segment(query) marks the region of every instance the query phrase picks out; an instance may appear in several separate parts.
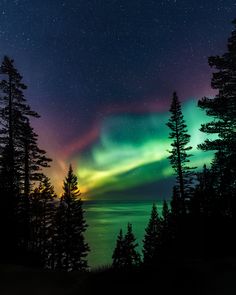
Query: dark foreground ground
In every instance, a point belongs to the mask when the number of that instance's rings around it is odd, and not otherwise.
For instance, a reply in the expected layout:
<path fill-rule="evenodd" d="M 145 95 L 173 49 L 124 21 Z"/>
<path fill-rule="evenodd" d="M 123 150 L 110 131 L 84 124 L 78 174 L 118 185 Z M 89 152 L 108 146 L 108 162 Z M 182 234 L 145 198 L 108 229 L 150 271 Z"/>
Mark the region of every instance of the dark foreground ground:
<path fill-rule="evenodd" d="M 193 261 L 182 262 L 180 267 L 178 263 L 168 262 L 162 263 L 154 270 L 138 270 L 130 272 L 116 272 L 106 268 L 91 272 L 86 274 L 54 272 L 44 271 L 38 269 L 19 266 L 5 265 L 0 265 L 0 294 L 3 295 L 47 295 L 55 294 L 59 295 L 63 294 L 67 295 L 86 294 L 158 294 L 184 294 L 231 295 L 236 295 L 236 260 L 230 259 L 218 261 L 201 262 Z"/>

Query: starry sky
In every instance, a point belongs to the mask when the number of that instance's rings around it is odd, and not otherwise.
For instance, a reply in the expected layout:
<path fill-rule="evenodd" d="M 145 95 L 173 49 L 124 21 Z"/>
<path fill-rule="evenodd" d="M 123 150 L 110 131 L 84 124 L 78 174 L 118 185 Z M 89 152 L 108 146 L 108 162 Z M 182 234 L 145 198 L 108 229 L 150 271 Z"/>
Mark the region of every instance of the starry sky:
<path fill-rule="evenodd" d="M 173 182 L 173 173 L 167 159 L 170 142 L 168 138 L 168 130 L 165 125 L 169 116 L 168 111 L 173 91 L 177 91 L 182 102 L 183 110 L 192 138 L 193 153 L 192 162 L 200 168 L 204 163 L 210 164 L 212 155 L 197 150 L 197 144 L 203 141 L 205 137 L 198 130 L 201 124 L 208 119 L 197 107 L 197 100 L 204 96 L 214 96 L 214 91 L 210 88 L 211 70 L 207 62 L 208 55 L 223 54 L 226 49 L 226 43 L 232 29 L 231 21 L 236 17 L 236 0 L 230 0 L 163 0 L 70 0 L 66 1 L 54 0 L 47 1 L 25 0 L 0 0 L 0 56 L 8 55 L 14 58 L 17 67 L 21 72 L 28 87 L 26 95 L 32 108 L 41 114 L 41 119 L 32 122 L 40 136 L 40 146 L 44 148 L 53 159 L 53 165 L 47 172 L 55 186 L 56 190 L 60 192 L 62 181 L 70 162 L 78 175 L 80 187 L 86 198 L 110 199 L 115 198 L 161 198 L 170 196 L 171 186 Z"/>

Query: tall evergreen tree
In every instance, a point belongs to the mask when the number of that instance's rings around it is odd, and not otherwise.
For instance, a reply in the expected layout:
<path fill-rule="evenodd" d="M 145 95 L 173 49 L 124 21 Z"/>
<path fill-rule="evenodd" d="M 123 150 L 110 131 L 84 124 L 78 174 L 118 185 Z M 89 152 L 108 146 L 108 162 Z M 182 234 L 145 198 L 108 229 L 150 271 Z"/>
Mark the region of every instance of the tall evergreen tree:
<path fill-rule="evenodd" d="M 35 134 L 28 132 L 30 127 L 29 122 L 29 118 L 39 118 L 38 114 L 30 109 L 24 96 L 24 92 L 27 87 L 22 82 L 22 77 L 14 66 L 14 61 L 5 56 L 0 68 L 0 72 L 3 78 L 0 83 L 0 89 L 1 93 L 0 102 L 0 164 L 0 186 L 2 210 L 1 218 L 7 226 L 3 227 L 1 230 L 4 240 L 6 251 L 12 252 L 16 253 L 16 249 L 10 250 L 20 244 L 28 244 L 29 230 L 28 231 L 29 219 L 29 200 L 28 200 L 30 184 L 30 169 L 38 170 L 40 166 L 44 167 L 46 162 L 48 163 L 46 156 L 43 162 L 39 160 L 39 155 L 46 152 L 38 150 L 39 154 L 35 154 L 35 148 L 31 153 L 31 161 L 34 157 L 34 164 L 30 163 L 29 155 L 31 146 L 37 147 L 37 143 L 35 139 Z M 19 222 L 18 218 L 24 217 L 24 221 Z M 19 231 L 19 224 L 24 225 Z M 21 212 L 19 216 L 19 207 Z M 32 146 L 32 140 L 34 143 Z"/>
<path fill-rule="evenodd" d="M 145 230 L 145 234 L 143 242 L 143 261 L 145 265 L 149 265 L 152 264 L 155 257 L 158 253 L 158 249 L 160 246 L 160 234 L 161 224 L 160 219 L 158 213 L 156 204 L 153 204 L 150 219 L 146 229 Z"/>
<path fill-rule="evenodd" d="M 40 184 L 34 191 L 30 196 L 31 206 L 30 214 L 31 220 L 31 246 L 34 251 L 39 253 L 42 263 L 45 268 L 54 269 L 54 238 L 54 224 L 56 209 L 56 196 L 53 188 L 48 177 L 44 177 Z"/>
<path fill-rule="evenodd" d="M 195 168 L 188 166 L 190 154 L 188 153 L 192 148 L 191 146 L 187 146 L 190 140 L 190 136 L 187 132 L 187 127 L 182 113 L 181 106 L 180 102 L 176 93 L 174 92 L 172 101 L 170 109 L 171 116 L 167 124 L 171 131 L 168 137 L 174 141 L 171 143 L 172 149 L 169 156 L 170 162 L 177 176 L 177 183 L 176 188 L 178 189 L 182 202 L 182 211 L 185 212 L 186 208 L 185 200 L 189 198 L 189 196 L 192 180 L 192 175 L 191 171 Z"/>
<path fill-rule="evenodd" d="M 8 168 L 5 172 L 7 175 L 8 180 L 7 182 L 9 191 L 9 195 L 14 195 L 16 190 L 18 193 L 18 187 L 16 188 L 18 184 L 16 181 L 17 177 L 16 176 L 17 171 L 21 163 L 18 162 L 20 139 L 20 134 L 21 130 L 24 130 L 25 125 L 29 117 L 39 117 L 37 113 L 33 112 L 27 104 L 24 95 L 24 90 L 27 89 L 26 85 L 22 83 L 22 77 L 14 66 L 14 61 L 5 56 L 0 68 L 0 72 L 4 77 L 0 83 L 0 88 L 2 95 L 0 100 L 1 106 L 1 136 L 0 140 L 1 150 L 5 151 L 4 156 L 5 154 L 7 158 Z"/>
<path fill-rule="evenodd" d="M 113 261 L 112 266 L 117 269 L 120 269 L 124 267 L 124 239 L 122 229 L 120 229 L 119 235 L 118 235 L 116 243 L 116 246 L 113 252 L 112 259 Z"/>
<path fill-rule="evenodd" d="M 26 121 L 21 130 L 19 130 L 19 134 L 21 143 L 21 148 L 22 152 L 20 156 L 20 161 L 23 163 L 21 171 L 22 176 L 22 180 L 23 194 L 28 197 L 31 190 L 31 183 L 35 181 L 42 181 L 44 182 L 46 178 L 42 172 L 42 168 L 48 168 L 51 161 L 46 155 L 46 152 L 38 147 L 38 136 L 30 125 L 29 119 L 26 117 Z"/>
<path fill-rule="evenodd" d="M 215 150 L 215 157 L 212 168 L 217 178 L 215 180 L 218 198 L 227 198 L 227 203 L 230 204 L 236 192 L 236 139 L 235 135 L 236 125 L 236 65 L 236 20 L 233 21 L 234 27 L 231 36 L 228 40 L 228 49 L 226 53 L 221 56 L 213 56 L 209 57 L 209 65 L 217 70 L 213 74 L 211 84 L 212 88 L 218 90 L 217 95 L 213 98 L 202 98 L 199 102 L 199 107 L 204 110 L 208 116 L 212 117 L 212 121 L 202 125 L 200 130 L 204 133 L 218 135 L 213 139 L 208 139 L 199 146 L 203 151 Z M 225 210 L 228 211 L 229 208 Z"/>
<path fill-rule="evenodd" d="M 17 156 L 17 148 L 16 148 L 18 137 L 18 132 L 24 119 L 21 115 L 21 113 L 26 111 L 25 102 L 23 95 L 23 91 L 27 87 L 20 82 L 22 78 L 13 65 L 13 61 L 6 56 L 0 68 L 0 73 L 6 77 L 0 83 L 1 96 L 0 100 L 1 106 L 0 112 L 1 116 L 1 131 L 0 135 L 1 159 L 1 182 L 0 187 L 2 200 L 1 201 L 3 208 L 2 222 L 6 222 L 7 227 L 4 233 L 4 226 L 2 232 L 7 248 L 17 244 L 17 240 L 16 235 L 17 235 L 16 224 L 16 210 L 17 198 L 19 191 L 19 178 L 18 174 L 19 166 L 16 162 Z"/>
<path fill-rule="evenodd" d="M 22 164 L 21 168 L 19 170 L 19 178 L 22 189 L 19 195 L 19 198 L 17 212 L 18 216 L 19 232 L 21 232 L 21 238 L 24 249 L 28 247 L 30 236 L 30 194 L 32 190 L 32 183 L 35 183 L 35 181 L 41 181 L 41 186 L 49 186 L 49 180 L 42 172 L 42 168 L 46 168 L 50 166 L 49 165 L 50 159 L 46 157 L 46 152 L 38 147 L 37 138 L 38 136 L 30 125 L 27 117 L 26 121 L 19 132 L 20 138 L 19 152 L 19 159 Z"/>
<path fill-rule="evenodd" d="M 67 271 L 78 270 L 86 270 L 88 266 L 87 267 L 87 262 L 86 257 L 89 250 L 88 244 L 85 241 L 84 237 L 84 233 L 87 227 L 84 217 L 84 211 L 82 207 L 83 203 L 80 197 L 80 192 L 77 186 L 77 176 L 73 172 L 72 168 L 70 165 L 66 179 L 65 179 L 63 188 L 64 192 L 61 198 L 60 204 L 58 209 L 57 218 L 57 225 L 56 240 L 58 244 L 56 246 L 60 253 L 56 253 L 57 258 L 56 265 L 57 268 L 61 268 Z"/>
<path fill-rule="evenodd" d="M 139 265 L 141 260 L 140 257 L 140 255 L 136 249 L 138 245 L 138 243 L 136 243 L 136 239 L 133 233 L 132 227 L 132 223 L 128 223 L 127 228 L 127 232 L 124 239 L 124 267 L 127 268 L 131 268 Z"/>

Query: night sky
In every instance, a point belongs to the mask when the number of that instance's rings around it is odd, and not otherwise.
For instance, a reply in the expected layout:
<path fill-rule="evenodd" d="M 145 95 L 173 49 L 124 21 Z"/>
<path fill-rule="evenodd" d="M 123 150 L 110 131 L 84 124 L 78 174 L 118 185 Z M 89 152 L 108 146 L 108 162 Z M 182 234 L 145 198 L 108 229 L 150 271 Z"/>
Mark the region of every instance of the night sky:
<path fill-rule="evenodd" d="M 85 197 L 106 199 L 117 198 L 158 198 L 169 197 L 174 176 L 167 159 L 169 145 L 168 130 L 165 126 L 169 116 L 168 111 L 172 94 L 176 89 L 183 104 L 183 109 L 192 137 L 193 155 L 193 165 L 200 167 L 205 163 L 210 163 L 211 155 L 197 150 L 197 146 L 205 137 L 197 130 L 206 119 L 205 115 L 196 107 L 197 99 L 215 94 L 210 87 L 211 71 L 207 62 L 208 56 L 223 53 L 226 49 L 226 42 L 232 29 L 231 21 L 236 17 L 236 1 L 170 0 L 163 1 L 139 0 L 70 0 L 66 1 L 0 0 L 0 54 L 12 56 L 28 87 L 26 95 L 33 109 L 41 113 L 41 119 L 33 123 L 40 137 L 40 144 L 54 160 L 48 173 L 58 192 L 69 163 L 73 164 L 74 169 L 78 173 L 80 186 Z"/>

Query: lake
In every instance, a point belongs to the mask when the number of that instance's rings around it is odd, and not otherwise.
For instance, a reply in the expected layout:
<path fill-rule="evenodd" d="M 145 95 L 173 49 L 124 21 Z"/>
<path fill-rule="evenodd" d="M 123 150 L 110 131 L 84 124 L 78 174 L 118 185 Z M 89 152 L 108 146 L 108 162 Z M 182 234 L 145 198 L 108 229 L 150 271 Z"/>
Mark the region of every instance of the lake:
<path fill-rule="evenodd" d="M 111 264 L 112 260 L 112 255 L 116 242 L 116 238 L 121 227 L 123 229 L 123 233 L 126 232 L 127 223 L 130 222 L 133 226 L 133 231 L 139 244 L 140 254 L 142 247 L 142 242 L 146 226 L 150 217 L 153 201 L 84 201 L 85 216 L 87 223 L 89 226 L 85 234 L 86 240 L 89 244 L 91 251 L 88 257 L 88 262 L 90 267 L 96 267 Z M 162 201 L 156 201 L 159 213 L 161 212 L 162 206 Z"/>

